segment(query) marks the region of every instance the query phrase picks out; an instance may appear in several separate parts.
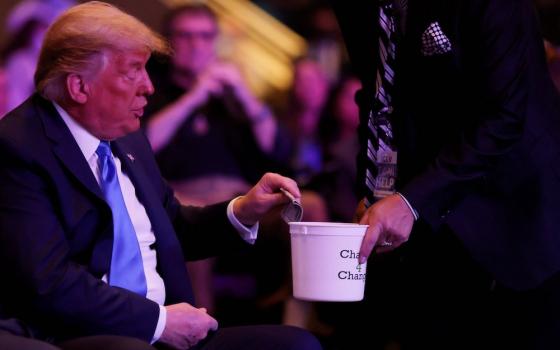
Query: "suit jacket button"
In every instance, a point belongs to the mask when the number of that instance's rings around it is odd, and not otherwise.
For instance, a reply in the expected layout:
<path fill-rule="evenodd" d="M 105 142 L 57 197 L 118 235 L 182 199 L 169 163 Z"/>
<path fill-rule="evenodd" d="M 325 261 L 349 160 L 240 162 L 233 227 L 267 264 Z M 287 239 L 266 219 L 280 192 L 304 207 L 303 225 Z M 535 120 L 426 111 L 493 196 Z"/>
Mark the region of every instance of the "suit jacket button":
<path fill-rule="evenodd" d="M 446 210 L 445 213 L 441 214 L 440 218 L 443 220 L 444 219 L 450 214 L 450 210 Z"/>

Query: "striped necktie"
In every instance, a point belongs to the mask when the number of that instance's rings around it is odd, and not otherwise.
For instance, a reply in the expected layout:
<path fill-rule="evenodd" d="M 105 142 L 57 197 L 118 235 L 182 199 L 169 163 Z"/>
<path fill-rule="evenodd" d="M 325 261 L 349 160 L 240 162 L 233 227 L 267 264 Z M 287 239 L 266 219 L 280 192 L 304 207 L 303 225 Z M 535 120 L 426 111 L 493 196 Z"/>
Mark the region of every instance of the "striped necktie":
<path fill-rule="evenodd" d="M 373 204 L 376 199 L 382 198 L 395 192 L 395 182 L 397 174 L 397 152 L 394 144 L 392 128 L 390 122 L 390 117 L 393 111 L 392 102 L 392 92 L 395 74 L 394 68 L 396 49 L 395 43 L 396 31 L 395 6 L 391 1 L 385 1 L 379 5 L 379 36 L 378 40 L 379 54 L 379 59 L 373 108 L 370 112 L 368 123 L 367 162 L 366 173 L 366 206 Z M 399 6 L 406 9 L 406 0 L 401 0 Z"/>

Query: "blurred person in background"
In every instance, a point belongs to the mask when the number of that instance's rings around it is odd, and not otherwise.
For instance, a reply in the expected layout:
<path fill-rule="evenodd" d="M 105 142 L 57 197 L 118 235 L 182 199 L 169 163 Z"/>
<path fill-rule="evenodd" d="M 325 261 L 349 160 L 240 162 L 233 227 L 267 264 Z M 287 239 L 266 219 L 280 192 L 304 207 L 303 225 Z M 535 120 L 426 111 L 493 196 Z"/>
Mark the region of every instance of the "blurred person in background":
<path fill-rule="evenodd" d="M 215 203 L 244 192 L 267 170 L 281 170 L 275 165 L 284 163 L 289 154 L 285 137 L 270 109 L 251 92 L 235 64 L 224 61 L 217 56 L 218 23 L 215 13 L 205 4 L 195 3 L 180 6 L 171 10 L 165 18 L 163 31 L 173 47 L 174 54 L 167 64 L 159 64 L 155 60 L 152 72 L 156 91 L 149 101 L 144 122 L 145 130 L 163 175 L 170 183 L 182 203 L 202 205 Z M 212 280 L 213 263 L 208 260 L 189 264 L 196 296 L 200 303 L 210 310 L 215 308 L 214 284 Z M 253 288 L 246 286 L 247 293 Z"/>
<path fill-rule="evenodd" d="M 219 33 L 217 19 L 210 8 L 202 4 L 189 4 L 175 8 L 169 12 L 164 21 L 164 33 L 169 39 L 174 51 L 169 63 L 155 64 L 154 75 L 155 86 L 161 88 L 150 99 L 145 122 L 146 133 L 155 152 L 164 176 L 178 189 L 180 198 L 187 202 L 210 201 L 227 193 L 234 194 L 244 190 L 262 174 L 266 159 L 281 159 L 287 152 L 282 143 L 281 131 L 271 110 L 252 93 L 245 83 L 241 73 L 235 65 L 224 61 L 217 57 L 216 43 Z M 195 154 L 185 155 L 184 149 L 195 149 Z M 215 162 L 205 162 L 211 158 Z"/>
<path fill-rule="evenodd" d="M 295 179 L 302 188 L 301 202 L 303 209 L 303 221 L 322 222 L 329 221 L 328 209 L 324 199 L 319 193 L 311 189 L 311 182 L 314 177 L 322 172 L 324 168 L 322 142 L 319 127 L 326 105 L 330 89 L 330 83 L 322 67 L 315 59 L 305 56 L 295 60 L 293 64 L 293 80 L 285 108 L 280 113 L 280 120 L 286 127 L 289 132 L 290 151 L 291 156 L 288 166 Z M 314 303 L 293 298 L 291 286 L 290 261 L 286 261 L 283 271 L 284 280 L 282 286 L 260 302 L 264 304 L 283 304 L 282 323 L 301 327 L 311 330 L 317 334 L 327 335 L 331 330 L 321 323 L 317 316 Z M 288 255 L 289 247 L 289 234 L 279 234 L 280 241 L 277 246 L 286 248 L 282 252 Z M 287 226 L 276 225 L 287 232 Z"/>
<path fill-rule="evenodd" d="M 358 203 L 356 159 L 359 149 L 359 144 L 356 132 L 359 122 L 359 116 L 358 107 L 354 98 L 356 91 L 360 88 L 361 84 L 358 78 L 349 74 L 343 74 L 331 93 L 321 121 L 319 127 L 323 152 L 324 165 L 323 170 L 312 179 L 309 187 L 317 192 L 323 197 L 328 208 L 330 221 L 353 222 L 355 211 L 351 206 Z"/>
<path fill-rule="evenodd" d="M 341 69 L 347 58 L 344 51 L 344 46 L 336 18 L 331 7 L 326 4 L 319 3 L 315 5 L 310 9 L 308 19 L 305 23 L 306 27 L 302 35 L 306 40 L 308 44 L 308 49 L 307 56 L 317 61 L 321 67 L 331 85 L 336 84 L 339 79 Z"/>
<path fill-rule="evenodd" d="M 325 99 L 323 108 L 310 119 L 313 123 L 306 124 L 307 130 L 313 130 L 313 139 L 317 148 L 320 152 L 321 166 L 306 181 L 303 187 L 301 200 L 304 210 L 303 221 L 334 222 L 350 222 L 354 220 L 355 207 L 358 203 L 356 176 L 356 159 L 359 148 L 358 138 L 356 132 L 359 121 L 358 109 L 353 96 L 360 86 L 360 82 L 355 76 L 343 74 L 330 93 L 324 91 L 324 85 L 313 85 L 314 79 L 301 72 L 294 82 L 294 94 L 300 95 L 302 100 L 322 102 L 324 92 L 328 95 Z M 336 328 L 342 323 L 346 323 L 349 308 L 353 309 L 355 305 L 339 305 L 339 303 L 316 303 L 294 299 L 291 295 L 291 289 L 283 299 L 285 305 L 284 310 L 283 323 L 303 327 L 322 337 L 327 342 L 335 344 L 340 333 Z M 319 77 L 318 64 L 313 60 L 305 59 L 296 64 L 296 70 L 315 72 Z M 303 125 L 299 127 L 300 131 L 304 129 Z M 305 137 L 311 138 L 311 133 Z M 294 117 L 287 114 L 287 118 Z M 303 97 L 303 95 L 316 97 Z"/>
<path fill-rule="evenodd" d="M 325 73 L 319 63 L 312 58 L 304 57 L 295 61 L 292 86 L 286 108 L 282 113 L 282 121 L 289 129 L 292 146 L 292 153 L 290 165 L 296 179 L 300 185 L 305 186 L 313 176 L 323 171 L 323 153 L 319 130 L 320 121 L 325 109 L 330 89 L 330 84 Z"/>
<path fill-rule="evenodd" d="M 74 3 L 69 0 L 24 0 L 16 5 L 7 17 L 6 28 L 9 38 L 8 42 L 0 53 L 0 59 L 4 60 L 7 84 L 7 109 L 11 110 L 28 98 L 34 91 L 33 77 L 44 35 L 50 23 L 63 11 Z"/>

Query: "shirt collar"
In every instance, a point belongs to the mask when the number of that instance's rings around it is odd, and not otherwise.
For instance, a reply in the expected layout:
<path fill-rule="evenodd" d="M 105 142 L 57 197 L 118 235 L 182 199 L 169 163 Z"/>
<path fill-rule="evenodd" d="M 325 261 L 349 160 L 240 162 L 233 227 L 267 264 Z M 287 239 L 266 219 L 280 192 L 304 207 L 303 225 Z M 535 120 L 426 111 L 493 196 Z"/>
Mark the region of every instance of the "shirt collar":
<path fill-rule="evenodd" d="M 69 129 L 71 133 L 78 145 L 85 158 L 89 161 L 95 153 L 99 145 L 100 140 L 94 136 L 77 122 L 59 105 L 55 102 L 52 102 L 54 106 L 58 112 Z"/>

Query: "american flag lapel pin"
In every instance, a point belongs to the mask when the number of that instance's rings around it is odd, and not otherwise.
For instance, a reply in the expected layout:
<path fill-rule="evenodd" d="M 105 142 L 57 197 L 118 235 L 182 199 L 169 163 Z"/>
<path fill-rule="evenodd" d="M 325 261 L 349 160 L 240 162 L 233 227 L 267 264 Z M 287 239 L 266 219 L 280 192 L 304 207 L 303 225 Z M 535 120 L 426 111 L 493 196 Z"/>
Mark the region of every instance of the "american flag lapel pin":
<path fill-rule="evenodd" d="M 130 161 L 134 162 L 135 159 L 133 155 L 129 153 L 126 154 L 127 156 L 130 160 Z"/>

